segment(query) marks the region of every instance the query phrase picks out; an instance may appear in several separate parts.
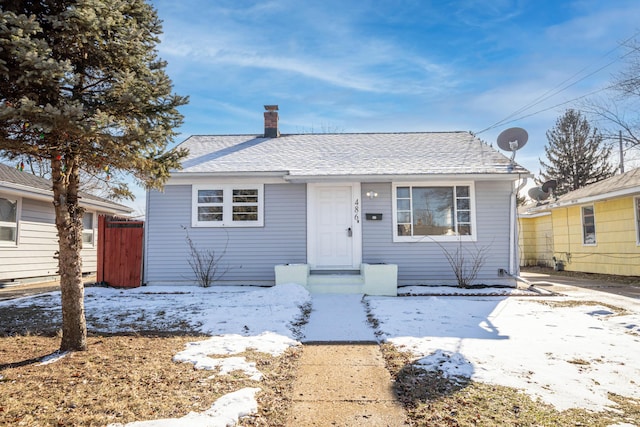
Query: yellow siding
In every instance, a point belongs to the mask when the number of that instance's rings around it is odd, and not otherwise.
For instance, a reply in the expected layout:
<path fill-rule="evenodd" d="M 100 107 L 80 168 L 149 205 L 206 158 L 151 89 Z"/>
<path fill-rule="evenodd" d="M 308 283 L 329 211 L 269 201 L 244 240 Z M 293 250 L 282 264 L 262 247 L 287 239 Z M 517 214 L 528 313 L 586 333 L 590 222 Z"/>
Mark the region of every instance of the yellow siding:
<path fill-rule="evenodd" d="M 593 203 L 595 215 L 596 245 L 584 245 L 582 233 L 581 206 L 553 209 L 552 214 L 554 241 L 554 255 L 565 263 L 564 268 L 568 271 L 577 271 L 593 273 L 640 276 L 640 247 L 637 243 L 637 234 L 634 210 L 634 197 L 629 197 L 597 202 Z"/>
<path fill-rule="evenodd" d="M 527 266 L 552 266 L 553 246 L 553 236 L 551 215 L 529 218 L 519 218 L 519 237 L 520 265 Z"/>

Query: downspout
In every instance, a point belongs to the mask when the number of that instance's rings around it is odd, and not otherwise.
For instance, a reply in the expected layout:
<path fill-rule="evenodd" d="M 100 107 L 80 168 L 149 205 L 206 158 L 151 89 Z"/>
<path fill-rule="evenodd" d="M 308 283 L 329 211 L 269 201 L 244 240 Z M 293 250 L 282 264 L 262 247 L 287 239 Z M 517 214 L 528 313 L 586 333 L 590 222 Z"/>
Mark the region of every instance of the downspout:
<path fill-rule="evenodd" d="M 148 266 L 147 256 L 148 252 L 149 230 L 149 217 L 150 195 L 151 190 L 147 189 L 145 193 L 145 213 L 143 229 L 143 244 L 142 267 L 141 286 L 147 286 L 146 280 L 148 276 L 147 272 Z"/>
<path fill-rule="evenodd" d="M 512 277 L 519 277 L 519 264 L 517 246 L 518 242 L 517 217 L 517 195 L 522 188 L 527 184 L 527 177 L 524 177 L 522 183 L 512 191 L 510 199 L 511 202 L 510 207 L 510 217 L 511 223 L 509 240 L 510 238 L 510 246 L 509 275 Z"/>

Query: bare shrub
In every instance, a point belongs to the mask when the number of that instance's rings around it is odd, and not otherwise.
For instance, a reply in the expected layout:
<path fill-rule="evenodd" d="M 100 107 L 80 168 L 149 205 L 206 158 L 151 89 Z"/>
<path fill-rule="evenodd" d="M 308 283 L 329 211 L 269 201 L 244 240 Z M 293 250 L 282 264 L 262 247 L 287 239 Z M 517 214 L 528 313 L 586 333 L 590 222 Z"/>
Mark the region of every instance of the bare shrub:
<path fill-rule="evenodd" d="M 440 247 L 455 275 L 458 287 L 463 288 L 467 288 L 472 287 L 480 270 L 483 266 L 486 260 L 486 256 L 489 249 L 487 246 L 479 247 L 474 243 L 473 250 L 466 247 L 469 245 L 463 245 L 461 240 L 458 245 L 454 253 L 441 244 L 436 242 Z"/>
<path fill-rule="evenodd" d="M 212 249 L 206 248 L 198 248 L 189 235 L 187 228 L 182 226 L 186 234 L 186 238 L 189 248 L 189 257 L 187 260 L 195 276 L 197 284 L 202 287 L 209 287 L 213 284 L 228 272 L 229 267 L 222 268 L 220 261 L 225 256 L 228 244 L 228 236 L 223 250 L 219 253 Z"/>

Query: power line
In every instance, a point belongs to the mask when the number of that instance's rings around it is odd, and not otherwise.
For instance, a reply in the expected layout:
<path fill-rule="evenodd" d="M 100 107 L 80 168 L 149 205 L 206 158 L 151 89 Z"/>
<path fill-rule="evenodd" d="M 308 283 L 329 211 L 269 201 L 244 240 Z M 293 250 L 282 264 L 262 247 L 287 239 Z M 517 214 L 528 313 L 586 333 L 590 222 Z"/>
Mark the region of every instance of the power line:
<path fill-rule="evenodd" d="M 608 90 L 614 87 L 616 85 L 611 85 L 606 87 L 599 89 L 586 94 L 566 101 L 525 115 L 517 117 L 513 119 L 508 121 L 503 121 L 507 119 L 505 119 L 477 133 L 473 133 L 476 135 L 499 126 L 507 124 L 521 120 L 541 113 L 573 102 L 590 96 L 603 91 Z"/>
<path fill-rule="evenodd" d="M 515 116 L 551 98 L 608 67 L 633 53 L 633 50 L 611 61 L 592 72 L 569 84 L 565 85 L 593 65 L 593 63 L 586 66 L 571 76 L 528 103 L 524 105 L 504 118 L 490 126 L 480 131 L 474 133 L 477 135 L 499 126 L 519 120 L 560 106 L 613 87 L 609 86 L 605 88 L 597 90 L 587 95 L 581 96 L 560 104 L 523 116 L 510 120 Z M 640 34 L 640 29 L 631 36 L 601 56 L 603 58 L 608 56 L 636 37 Z"/>

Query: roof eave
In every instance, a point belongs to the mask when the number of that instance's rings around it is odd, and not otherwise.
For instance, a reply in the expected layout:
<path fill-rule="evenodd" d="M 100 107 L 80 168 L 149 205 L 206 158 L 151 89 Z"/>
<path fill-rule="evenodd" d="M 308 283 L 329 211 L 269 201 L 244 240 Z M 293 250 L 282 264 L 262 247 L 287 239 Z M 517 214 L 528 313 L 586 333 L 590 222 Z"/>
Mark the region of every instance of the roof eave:
<path fill-rule="evenodd" d="M 425 174 L 358 174 L 348 175 L 344 174 L 336 175 L 290 175 L 285 178 L 288 182 L 294 183 L 315 182 L 328 182 L 347 181 L 370 182 L 388 182 L 449 181 L 473 180 L 492 181 L 515 181 L 521 178 L 528 177 L 532 175 L 516 174 L 480 173 L 451 173 L 447 174 L 429 173 Z"/>
<path fill-rule="evenodd" d="M 411 174 L 298 174 L 287 171 L 239 171 L 229 172 L 183 172 L 173 173 L 167 185 L 184 183 L 198 180 L 232 178 L 257 179 L 276 179 L 285 182 L 297 183 L 314 182 L 335 182 L 342 181 L 379 182 L 408 181 L 439 180 L 473 180 L 496 181 L 514 181 L 524 178 L 532 178 L 533 174 L 527 171 L 520 171 L 508 173 L 435 173 Z"/>
<path fill-rule="evenodd" d="M 17 197 L 25 197 L 36 200 L 48 202 L 52 202 L 53 192 L 50 190 L 46 190 L 28 186 L 2 181 L 4 182 L 0 182 L 0 190 L 4 193 L 16 196 Z M 108 213 L 119 214 L 129 214 L 133 212 L 131 208 L 111 202 L 88 199 L 80 196 L 80 205 L 99 208 Z"/>
<path fill-rule="evenodd" d="M 636 194 L 640 194 L 640 186 L 636 186 L 628 188 L 619 190 L 586 197 L 572 199 L 554 202 L 549 204 L 550 208 L 556 208 L 574 205 L 586 204 L 604 200 L 617 198 L 629 196 Z"/>

